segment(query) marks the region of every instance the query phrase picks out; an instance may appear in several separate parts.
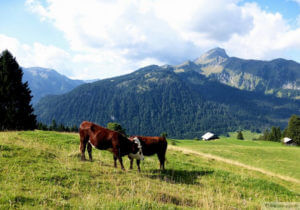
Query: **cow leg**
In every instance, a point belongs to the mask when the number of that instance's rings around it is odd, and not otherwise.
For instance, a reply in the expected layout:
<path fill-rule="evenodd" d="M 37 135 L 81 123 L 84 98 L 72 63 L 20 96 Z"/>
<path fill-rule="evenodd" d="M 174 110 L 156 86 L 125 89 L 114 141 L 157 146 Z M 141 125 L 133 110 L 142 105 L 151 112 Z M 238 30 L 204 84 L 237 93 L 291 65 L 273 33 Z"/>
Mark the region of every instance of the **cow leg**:
<path fill-rule="evenodd" d="M 114 157 L 115 155 L 118 159 L 121 166 L 121 169 L 124 170 L 125 170 L 122 159 L 120 151 L 120 148 L 115 148 L 113 149 Z M 116 163 L 115 166 L 116 168 Z"/>
<path fill-rule="evenodd" d="M 132 158 L 128 156 L 128 157 L 130 160 L 130 169 L 133 169 L 133 158 Z"/>
<path fill-rule="evenodd" d="M 138 169 L 139 173 L 141 171 L 140 168 L 140 160 L 137 159 L 136 162 Z"/>
<path fill-rule="evenodd" d="M 89 156 L 89 159 L 92 163 L 92 147 L 90 143 L 87 143 L 87 148 Z"/>
<path fill-rule="evenodd" d="M 117 156 L 115 155 L 113 156 L 114 160 L 114 167 L 117 168 Z"/>
<path fill-rule="evenodd" d="M 86 145 L 87 143 L 86 138 L 85 138 L 81 136 L 80 139 L 80 146 L 81 156 L 81 160 L 83 161 L 87 160 L 85 158 L 85 153 Z"/>
<path fill-rule="evenodd" d="M 122 160 L 122 158 L 123 157 L 119 156 L 118 157 L 121 167 L 122 170 L 125 170 Z"/>
<path fill-rule="evenodd" d="M 160 169 L 163 170 L 165 169 L 164 165 L 165 159 L 165 154 L 164 153 L 162 154 L 158 154 L 158 158 L 160 162 Z"/>

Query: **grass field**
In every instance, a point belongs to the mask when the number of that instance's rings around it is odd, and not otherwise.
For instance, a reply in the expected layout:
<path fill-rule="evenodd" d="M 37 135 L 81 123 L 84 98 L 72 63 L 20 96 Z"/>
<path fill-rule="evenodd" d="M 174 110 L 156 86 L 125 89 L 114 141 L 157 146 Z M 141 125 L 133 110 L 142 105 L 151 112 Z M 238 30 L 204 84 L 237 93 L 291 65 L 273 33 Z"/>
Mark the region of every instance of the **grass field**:
<path fill-rule="evenodd" d="M 267 142 L 250 142 L 246 141 L 242 142 L 232 139 L 223 139 L 212 142 L 176 141 L 177 146 L 168 148 L 166 170 L 162 172 L 158 170 L 158 161 L 156 157 L 147 157 L 141 164 L 142 171 L 140 174 L 136 169 L 123 172 L 118 165 L 118 169 L 113 168 L 113 161 L 112 154 L 106 151 L 93 150 L 94 162 L 83 162 L 79 160 L 79 139 L 77 134 L 40 131 L 27 131 L 25 132 L 0 132 L 0 209 L 17 208 L 48 208 L 53 209 L 62 208 L 67 209 L 71 208 L 96 209 L 193 209 L 197 208 L 210 209 L 261 208 L 267 202 L 287 202 L 291 206 L 300 201 L 299 190 L 299 183 L 283 180 L 276 176 L 269 176 L 263 173 L 234 165 L 211 158 L 186 152 L 178 151 L 174 148 L 205 152 L 225 158 L 237 160 L 243 163 L 252 164 L 277 173 L 288 170 L 286 175 L 298 179 L 299 172 L 291 156 L 299 159 L 299 148 L 284 147 L 279 144 Z M 252 153 L 247 153 L 242 148 L 250 150 L 253 146 L 257 150 L 267 147 L 270 154 L 266 156 L 261 152 L 252 157 Z M 282 169 L 280 164 L 274 164 L 269 168 L 265 157 L 273 157 L 272 162 L 276 162 L 274 157 L 280 157 L 280 160 L 284 160 L 286 166 Z M 125 167 L 129 169 L 129 160 L 124 156 Z M 260 165 L 255 165 L 255 161 L 247 160 L 246 156 L 257 160 Z M 233 151 L 240 151 L 237 156 Z M 225 151 L 220 153 L 218 147 Z M 286 153 L 290 153 L 288 157 L 284 157 Z M 231 149 L 233 154 L 229 155 Z"/>
<path fill-rule="evenodd" d="M 207 141 L 183 140 L 176 140 L 178 146 L 191 149 L 201 152 L 216 155 L 225 158 L 243 163 L 252 166 L 264 169 L 271 172 L 282 175 L 298 179 L 300 182 L 300 168 L 299 164 L 300 156 L 300 148 L 287 146 L 277 142 L 259 141 L 252 141 L 253 136 L 258 137 L 254 134 L 251 135 L 249 132 L 245 132 L 245 140 L 237 140 L 235 134 L 231 134 L 232 137 L 227 138 L 222 136 L 219 140 Z"/>

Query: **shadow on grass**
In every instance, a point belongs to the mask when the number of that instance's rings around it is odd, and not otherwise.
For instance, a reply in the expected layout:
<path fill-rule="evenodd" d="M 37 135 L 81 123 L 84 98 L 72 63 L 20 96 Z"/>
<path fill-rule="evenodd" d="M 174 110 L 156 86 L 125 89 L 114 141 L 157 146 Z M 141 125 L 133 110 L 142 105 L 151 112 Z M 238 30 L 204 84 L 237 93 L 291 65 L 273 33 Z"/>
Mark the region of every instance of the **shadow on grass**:
<path fill-rule="evenodd" d="M 178 145 L 176 144 L 180 143 L 180 141 L 173 139 L 168 139 L 168 141 L 169 141 L 171 145 Z"/>
<path fill-rule="evenodd" d="M 21 206 L 25 204 L 29 204 L 33 205 L 36 201 L 35 199 L 29 197 L 21 196 L 23 195 L 18 195 L 13 197 L 12 197 L 9 199 L 10 205 L 16 208 L 16 207 Z"/>
<path fill-rule="evenodd" d="M 149 170 L 149 173 L 148 173 L 144 175 L 150 178 L 157 179 L 172 183 L 195 184 L 201 184 L 196 181 L 199 176 L 203 176 L 208 175 L 214 173 L 214 171 L 212 170 L 190 170 L 192 171 L 186 170 L 179 170 L 168 169 L 164 170 Z"/>
<path fill-rule="evenodd" d="M 18 146 L 12 145 L 13 146 L 7 145 L 1 145 L 0 143 L 0 152 L 6 151 L 10 152 L 8 151 L 18 150 L 22 150 L 23 148 Z"/>

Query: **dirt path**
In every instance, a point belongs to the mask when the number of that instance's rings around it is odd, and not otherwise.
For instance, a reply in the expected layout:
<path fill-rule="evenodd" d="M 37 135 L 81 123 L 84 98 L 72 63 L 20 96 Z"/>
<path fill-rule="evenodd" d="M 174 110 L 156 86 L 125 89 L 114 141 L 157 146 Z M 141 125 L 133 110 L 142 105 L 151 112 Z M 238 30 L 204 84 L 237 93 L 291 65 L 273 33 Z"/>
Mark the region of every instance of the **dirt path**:
<path fill-rule="evenodd" d="M 281 179 L 287 181 L 299 184 L 300 182 L 298 179 L 293 178 L 286 176 L 281 175 L 259 168 L 247 165 L 233 160 L 228 159 L 213 155 L 196 151 L 189 149 L 175 146 L 169 145 L 168 144 L 168 149 L 174 150 L 176 151 L 180 151 L 184 153 L 198 155 L 207 158 L 214 159 L 218 161 L 221 161 L 230 164 L 238 166 L 251 170 L 259 172 L 267 175 L 276 177 Z"/>

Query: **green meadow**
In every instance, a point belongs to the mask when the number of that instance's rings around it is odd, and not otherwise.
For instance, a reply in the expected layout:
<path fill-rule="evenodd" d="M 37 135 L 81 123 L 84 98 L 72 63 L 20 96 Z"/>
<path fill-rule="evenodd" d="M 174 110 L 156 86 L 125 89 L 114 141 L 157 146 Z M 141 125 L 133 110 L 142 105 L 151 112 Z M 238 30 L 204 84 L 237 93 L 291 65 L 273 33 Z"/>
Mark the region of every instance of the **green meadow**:
<path fill-rule="evenodd" d="M 214 141 L 206 142 L 191 140 L 170 140 L 165 171 L 158 170 L 159 164 L 156 156 L 148 157 L 141 164 L 142 173 L 137 172 L 136 165 L 133 170 L 129 170 L 129 161 L 127 157 L 122 157 L 127 171 L 113 168 L 112 153 L 93 149 L 94 162 L 80 161 L 78 134 L 35 130 L 35 131 L 0 132 L 0 209 L 152 209 L 234 209 L 238 208 L 259 209 L 269 205 L 286 205 L 293 208 L 299 207 L 300 198 L 299 191 L 299 169 L 297 165 L 300 155 L 298 147 L 286 147 L 279 143 L 252 141 L 238 141 L 233 138 L 224 138 Z M 242 167 L 212 158 L 201 155 L 202 153 L 209 154 L 229 160 L 232 160 L 291 178 L 291 180 L 283 179 L 279 176 L 272 176 L 246 167 Z M 188 151 L 194 151 L 200 154 L 195 154 Z"/>
<path fill-rule="evenodd" d="M 300 168 L 299 164 L 300 156 L 300 147 L 288 146 L 284 145 L 278 142 L 262 141 L 253 141 L 252 139 L 258 137 L 258 134 L 250 133 L 249 131 L 243 132 L 245 140 L 236 140 L 236 133 L 230 133 L 230 138 L 222 137 L 217 140 L 206 141 L 184 140 L 176 140 L 176 145 L 182 147 L 209 154 L 211 154 L 242 163 L 251 166 L 260 168 L 280 175 L 289 177 L 297 179 L 300 181 Z"/>

